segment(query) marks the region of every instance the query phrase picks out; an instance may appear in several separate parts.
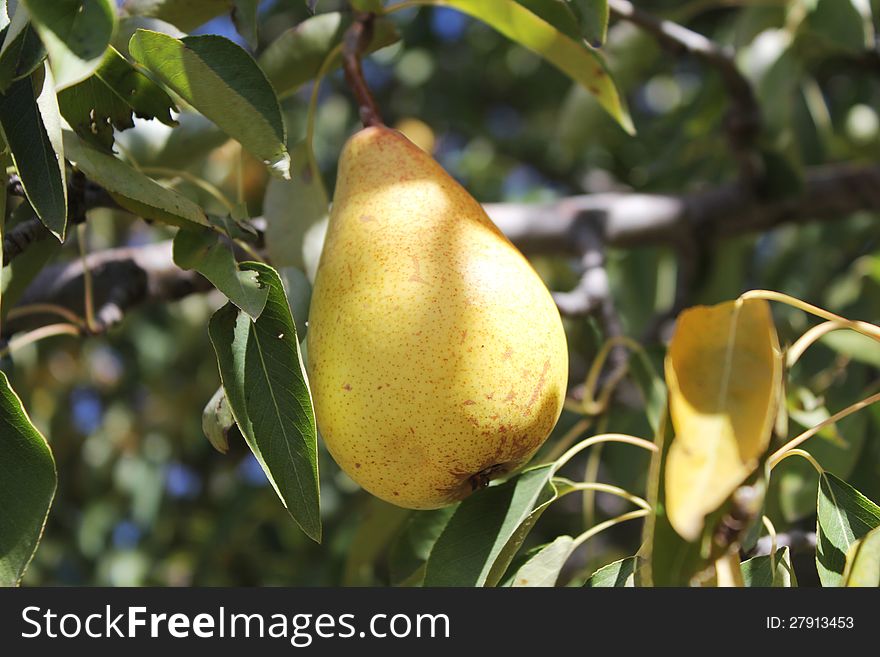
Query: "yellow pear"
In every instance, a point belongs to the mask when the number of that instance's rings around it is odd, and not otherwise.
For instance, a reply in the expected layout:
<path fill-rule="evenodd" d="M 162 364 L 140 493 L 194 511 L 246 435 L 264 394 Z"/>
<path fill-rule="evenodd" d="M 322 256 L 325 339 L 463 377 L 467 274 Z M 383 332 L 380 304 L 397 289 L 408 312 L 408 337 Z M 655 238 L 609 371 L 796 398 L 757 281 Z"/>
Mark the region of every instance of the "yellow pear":
<path fill-rule="evenodd" d="M 548 436 L 560 414 L 566 389 L 568 360 L 565 334 L 553 299 L 530 264 L 489 219 L 479 203 L 433 160 L 400 133 L 385 127 L 369 127 L 352 136 L 343 150 L 329 226 L 312 295 L 307 338 L 308 367 L 318 427 L 328 448 L 340 467 L 369 492 L 391 503 L 408 508 L 427 509 L 448 505 L 527 462 Z"/>

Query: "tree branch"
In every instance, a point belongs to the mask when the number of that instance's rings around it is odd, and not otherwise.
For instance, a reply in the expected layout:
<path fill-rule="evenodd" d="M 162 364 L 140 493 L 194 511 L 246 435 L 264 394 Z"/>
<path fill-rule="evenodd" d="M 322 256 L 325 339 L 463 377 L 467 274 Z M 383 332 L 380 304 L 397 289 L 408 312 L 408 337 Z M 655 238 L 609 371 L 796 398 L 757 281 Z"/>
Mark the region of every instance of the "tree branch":
<path fill-rule="evenodd" d="M 772 229 L 783 224 L 842 219 L 858 210 L 880 211 L 880 165 L 856 166 L 847 164 L 815 168 L 806 173 L 802 193 L 784 199 L 762 200 L 745 193 L 740 184 L 727 184 L 691 194 L 678 195 L 628 193 L 611 193 L 575 196 L 540 204 L 491 203 L 484 206 L 488 214 L 504 233 L 526 254 L 555 253 L 578 255 L 578 234 L 585 223 L 597 226 L 604 245 L 619 248 L 653 245 L 674 246 L 684 235 L 696 231 L 707 240 L 715 240 Z"/>
<path fill-rule="evenodd" d="M 180 270 L 173 262 L 171 240 L 138 247 L 115 248 L 87 255 L 86 264 L 91 273 L 98 328 L 98 332 L 106 330 L 120 321 L 128 310 L 144 304 L 177 300 L 193 293 L 209 291 L 213 286 L 197 272 Z M 28 286 L 18 305 L 50 304 L 67 308 L 82 317 L 84 294 L 82 261 L 77 260 L 46 267 Z M 3 327 L 3 335 L 7 336 L 20 331 L 33 329 L 54 320 L 53 315 L 31 314 L 8 320 Z"/>
<path fill-rule="evenodd" d="M 598 313 L 610 335 L 615 333 L 615 317 L 604 265 L 604 249 L 663 244 L 675 248 L 682 236 L 697 230 L 707 240 L 719 240 L 739 235 L 769 230 L 781 225 L 838 220 L 860 210 L 880 212 L 880 165 L 859 166 L 837 165 L 810 170 L 805 177 L 803 193 L 791 198 L 763 201 L 742 193 L 739 184 L 724 185 L 688 195 L 615 193 L 577 196 L 540 204 L 493 203 L 483 206 L 499 227 L 525 254 L 568 254 L 578 257 L 582 273 L 581 282 L 571 291 L 555 295 L 562 313 Z M 195 272 L 180 270 L 173 262 L 170 240 L 141 247 L 116 248 L 88 255 L 86 262 L 92 273 L 98 320 L 104 328 L 114 325 L 130 309 L 153 302 L 165 302 L 212 289 L 210 283 Z M 46 303 L 66 307 L 81 315 L 83 308 L 82 264 L 78 261 L 47 266 L 29 285 L 18 305 Z M 51 316 L 31 315 L 10 320 L 3 326 L 4 336 L 55 321 Z"/>
<path fill-rule="evenodd" d="M 761 129 L 761 111 L 749 82 L 737 67 L 732 51 L 723 47 L 704 36 L 674 22 L 653 16 L 637 8 L 627 0 L 609 0 L 608 4 L 611 13 L 621 19 L 629 21 L 653 35 L 661 45 L 672 51 L 683 51 L 699 59 L 719 72 L 731 102 L 730 108 L 725 119 L 725 127 L 731 147 L 740 169 L 740 176 L 744 182 L 755 183 L 760 175 L 760 161 L 754 148 Z"/>

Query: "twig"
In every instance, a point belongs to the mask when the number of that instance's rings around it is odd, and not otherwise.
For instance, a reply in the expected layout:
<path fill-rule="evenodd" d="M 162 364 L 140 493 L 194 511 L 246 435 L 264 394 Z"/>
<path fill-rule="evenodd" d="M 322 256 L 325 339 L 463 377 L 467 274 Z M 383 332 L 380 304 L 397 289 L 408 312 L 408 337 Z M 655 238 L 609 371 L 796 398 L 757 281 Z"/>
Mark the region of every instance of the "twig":
<path fill-rule="evenodd" d="M 345 77 L 348 84 L 352 91 L 359 106 L 359 114 L 364 127 L 384 125 L 378 108 L 364 78 L 361 63 L 361 57 L 368 47 L 372 39 L 374 14 L 355 12 L 355 21 L 346 31 L 343 38 L 342 60 Z"/>
<path fill-rule="evenodd" d="M 732 150 L 739 166 L 741 179 L 748 186 L 755 184 L 760 176 L 760 161 L 755 150 L 755 144 L 761 129 L 761 112 L 749 82 L 738 69 L 731 51 L 722 47 L 706 37 L 672 21 L 658 18 L 639 9 L 627 0 L 608 0 L 609 10 L 618 17 L 632 22 L 656 37 L 663 47 L 676 51 L 684 51 L 698 58 L 717 70 L 721 76 L 731 101 L 731 106 L 725 119 L 725 127 Z"/>

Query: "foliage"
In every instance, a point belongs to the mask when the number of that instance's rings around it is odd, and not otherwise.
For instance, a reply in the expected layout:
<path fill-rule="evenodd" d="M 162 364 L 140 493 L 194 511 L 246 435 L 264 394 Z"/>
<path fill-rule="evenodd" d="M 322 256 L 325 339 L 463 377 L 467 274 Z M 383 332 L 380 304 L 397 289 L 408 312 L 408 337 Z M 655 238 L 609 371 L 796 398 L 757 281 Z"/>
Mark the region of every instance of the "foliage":
<path fill-rule="evenodd" d="M 813 171 L 876 165 L 880 136 L 876 3 L 784 0 L 777 3 L 639 2 L 640 11 L 682 24 L 736 55 L 730 68 L 688 47 L 669 52 L 648 26 L 621 17 L 605 0 L 450 0 L 279 2 L 271 0 L 23 0 L 0 2 L 0 116 L 5 180 L 0 320 L 0 583 L 144 585 L 388 584 L 417 586 L 878 585 L 880 506 L 880 346 L 880 254 L 875 201 L 822 208 L 834 223 L 804 215 L 765 231 L 716 230 L 698 222 L 675 243 L 645 239 L 604 249 L 612 309 L 566 319 L 574 396 L 550 438 L 528 468 L 446 509 L 410 512 L 373 501 L 337 468 L 318 437 L 303 360 L 309 301 L 341 145 L 359 121 L 339 67 L 343 36 L 356 19 L 351 8 L 379 13 L 363 46 L 363 74 L 387 120 L 427 148 L 478 200 L 528 204 L 591 193 L 605 199 L 638 194 L 681 194 L 696 217 L 702 192 L 758 177 L 749 197 L 758 208 L 778 208 L 805 195 Z M 529 256 L 550 289 L 572 289 L 583 270 L 567 248 Z M 756 128 L 735 132 L 743 88 L 731 85 L 731 69 L 754 96 Z M 803 532 L 816 534 L 815 555 L 781 541 Z"/>

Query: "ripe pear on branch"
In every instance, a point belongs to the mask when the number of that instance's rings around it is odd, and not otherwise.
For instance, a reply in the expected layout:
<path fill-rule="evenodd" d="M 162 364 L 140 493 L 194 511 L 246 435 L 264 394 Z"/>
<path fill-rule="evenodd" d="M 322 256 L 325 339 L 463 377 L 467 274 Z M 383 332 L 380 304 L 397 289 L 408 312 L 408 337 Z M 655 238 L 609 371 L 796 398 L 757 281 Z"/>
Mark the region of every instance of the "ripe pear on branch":
<path fill-rule="evenodd" d="M 400 133 L 383 126 L 370 126 L 353 135 L 343 150 L 327 236 L 316 277 L 309 318 L 308 366 L 318 426 L 328 449 L 343 470 L 372 494 L 399 506 L 424 510 L 447 505 L 526 463 L 549 435 L 561 412 L 566 388 L 568 357 L 564 331 L 554 300 L 530 264 L 489 219 L 479 203 L 430 157 Z"/>

